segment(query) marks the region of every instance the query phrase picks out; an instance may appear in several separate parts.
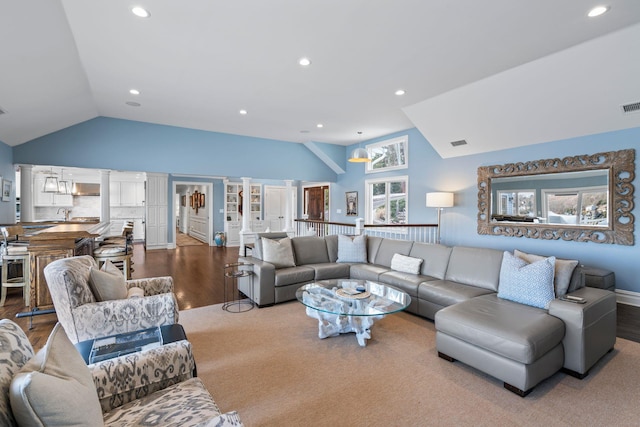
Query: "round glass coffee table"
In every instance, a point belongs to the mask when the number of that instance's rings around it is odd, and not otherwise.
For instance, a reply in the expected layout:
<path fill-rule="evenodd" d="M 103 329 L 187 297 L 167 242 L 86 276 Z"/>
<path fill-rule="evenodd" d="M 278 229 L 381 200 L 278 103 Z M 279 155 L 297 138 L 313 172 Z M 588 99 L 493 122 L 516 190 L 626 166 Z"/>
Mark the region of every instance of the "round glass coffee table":
<path fill-rule="evenodd" d="M 370 329 L 375 321 L 382 319 L 387 315 L 404 310 L 411 302 L 411 297 L 405 292 L 390 286 L 370 281 L 346 279 L 320 281 L 302 286 L 296 292 L 296 297 L 306 308 L 306 315 L 319 320 L 319 338 L 323 339 L 345 333 L 355 332 L 359 346 L 366 346 L 366 340 L 371 338 Z"/>

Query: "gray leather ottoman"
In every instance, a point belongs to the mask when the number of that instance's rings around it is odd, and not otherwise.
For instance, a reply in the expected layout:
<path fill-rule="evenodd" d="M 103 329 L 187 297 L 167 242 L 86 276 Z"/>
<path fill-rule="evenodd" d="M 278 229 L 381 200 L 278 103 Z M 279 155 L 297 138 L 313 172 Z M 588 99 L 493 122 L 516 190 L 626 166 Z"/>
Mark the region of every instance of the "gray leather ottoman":
<path fill-rule="evenodd" d="M 503 381 L 505 388 L 521 396 L 528 394 L 533 387 L 562 368 L 564 360 L 562 341 L 565 331 L 564 321 L 550 315 L 545 310 L 505 300 L 499 299 L 495 293 L 478 297 L 444 308 L 435 314 L 436 344 L 439 356 L 450 361 L 458 360 Z"/>

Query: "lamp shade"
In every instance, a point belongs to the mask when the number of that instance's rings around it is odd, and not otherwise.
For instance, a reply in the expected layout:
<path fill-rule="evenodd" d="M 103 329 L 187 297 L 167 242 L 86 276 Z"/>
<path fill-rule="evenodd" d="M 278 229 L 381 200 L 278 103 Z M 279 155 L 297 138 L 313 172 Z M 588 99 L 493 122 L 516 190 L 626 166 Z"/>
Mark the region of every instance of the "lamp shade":
<path fill-rule="evenodd" d="M 366 149 L 360 147 L 356 149 L 352 152 L 351 157 L 347 160 L 350 162 L 370 162 L 371 160 Z"/>
<path fill-rule="evenodd" d="M 432 192 L 426 194 L 426 207 L 434 207 L 439 208 L 450 207 L 454 206 L 454 193 L 448 192 Z"/>

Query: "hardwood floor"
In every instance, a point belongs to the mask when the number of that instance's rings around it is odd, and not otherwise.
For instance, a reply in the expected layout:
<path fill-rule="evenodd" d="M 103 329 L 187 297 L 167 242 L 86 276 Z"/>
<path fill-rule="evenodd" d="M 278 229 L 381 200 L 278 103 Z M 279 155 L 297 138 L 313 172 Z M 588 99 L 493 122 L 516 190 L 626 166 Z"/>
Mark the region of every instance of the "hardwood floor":
<path fill-rule="evenodd" d="M 134 268 L 133 279 L 138 278 L 168 275 L 174 277 L 175 293 L 181 310 L 222 303 L 224 298 L 224 283 L 223 276 L 225 263 L 236 262 L 238 255 L 238 248 L 199 246 L 189 246 L 179 247 L 174 250 L 156 250 L 146 252 L 141 244 L 136 244 L 134 251 Z M 29 330 L 30 318 L 15 319 L 18 312 L 26 311 L 22 297 L 22 288 L 9 289 L 4 307 L 0 307 L 0 318 L 11 318 L 25 330 L 36 350 L 43 346 L 56 321 L 55 314 L 36 316 L 32 318 L 33 328 Z M 640 342 L 640 307 L 618 304 L 618 336 L 633 341 Z"/>

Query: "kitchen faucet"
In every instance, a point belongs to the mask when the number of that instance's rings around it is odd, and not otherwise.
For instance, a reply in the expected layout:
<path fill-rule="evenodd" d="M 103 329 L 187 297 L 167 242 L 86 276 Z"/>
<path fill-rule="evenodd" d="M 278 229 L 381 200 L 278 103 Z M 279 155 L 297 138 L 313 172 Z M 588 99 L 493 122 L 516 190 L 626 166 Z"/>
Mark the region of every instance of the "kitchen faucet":
<path fill-rule="evenodd" d="M 71 212 L 71 209 L 65 208 L 59 208 L 57 212 L 58 215 L 62 209 L 64 216 L 64 222 L 69 221 L 69 216 Z"/>

